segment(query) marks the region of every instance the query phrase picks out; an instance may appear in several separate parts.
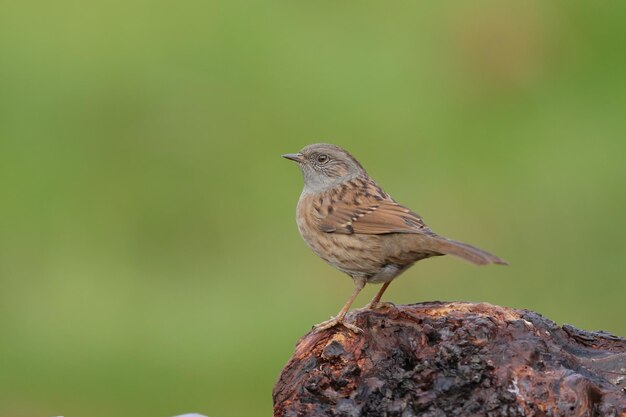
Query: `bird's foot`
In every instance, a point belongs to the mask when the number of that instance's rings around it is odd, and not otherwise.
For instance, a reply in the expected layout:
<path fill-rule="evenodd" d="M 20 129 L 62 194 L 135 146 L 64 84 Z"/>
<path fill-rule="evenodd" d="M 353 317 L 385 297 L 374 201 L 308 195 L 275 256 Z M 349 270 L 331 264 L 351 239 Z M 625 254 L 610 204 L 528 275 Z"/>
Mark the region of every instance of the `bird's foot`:
<path fill-rule="evenodd" d="M 354 325 L 348 323 L 343 320 L 343 318 L 331 317 L 330 319 L 321 323 L 314 325 L 313 329 L 317 331 L 321 331 L 329 329 L 336 326 L 341 325 L 354 332 L 355 333 L 362 333 L 362 329 Z"/>
<path fill-rule="evenodd" d="M 397 307 L 393 303 L 389 302 L 383 302 L 379 301 L 377 302 L 371 302 L 364 308 L 366 309 L 370 309 L 374 310 L 381 309 L 389 309 Z"/>

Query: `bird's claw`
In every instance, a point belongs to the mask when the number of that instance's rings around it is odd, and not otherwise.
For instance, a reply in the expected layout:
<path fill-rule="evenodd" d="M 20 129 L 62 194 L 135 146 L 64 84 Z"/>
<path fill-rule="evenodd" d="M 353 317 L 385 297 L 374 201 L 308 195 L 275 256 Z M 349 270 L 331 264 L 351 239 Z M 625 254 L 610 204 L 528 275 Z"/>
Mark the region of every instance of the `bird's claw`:
<path fill-rule="evenodd" d="M 313 328 L 316 331 L 321 331 L 329 329 L 336 326 L 341 325 L 345 327 L 353 332 L 357 334 L 364 332 L 362 329 L 354 325 L 348 323 L 343 320 L 336 317 L 331 317 L 330 319 L 321 323 L 314 325 Z"/>
<path fill-rule="evenodd" d="M 380 302 L 370 303 L 366 306 L 366 309 L 372 309 L 372 310 L 389 308 L 389 309 L 397 307 L 393 303 L 389 302 Z"/>

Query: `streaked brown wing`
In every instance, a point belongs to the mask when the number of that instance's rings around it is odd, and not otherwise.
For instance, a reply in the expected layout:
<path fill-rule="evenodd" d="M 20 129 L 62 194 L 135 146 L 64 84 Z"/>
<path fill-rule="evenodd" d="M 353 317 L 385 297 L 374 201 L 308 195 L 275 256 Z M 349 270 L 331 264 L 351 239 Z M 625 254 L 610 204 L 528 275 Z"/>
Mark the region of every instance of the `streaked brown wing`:
<path fill-rule="evenodd" d="M 328 233 L 359 234 L 417 233 L 431 233 L 429 229 L 418 215 L 407 208 L 391 200 L 375 200 L 364 202 L 357 206 L 348 202 L 336 202 L 326 216 L 321 219 L 320 226 L 321 230 Z"/>

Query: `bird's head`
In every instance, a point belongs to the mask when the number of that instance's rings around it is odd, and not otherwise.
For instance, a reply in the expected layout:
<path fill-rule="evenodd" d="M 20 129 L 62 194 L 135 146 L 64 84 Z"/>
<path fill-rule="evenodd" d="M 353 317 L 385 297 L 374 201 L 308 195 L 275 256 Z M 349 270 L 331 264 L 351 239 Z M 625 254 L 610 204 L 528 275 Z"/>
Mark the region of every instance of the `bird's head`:
<path fill-rule="evenodd" d="M 306 146 L 298 153 L 281 155 L 285 158 L 297 162 L 303 174 L 304 180 L 304 192 L 317 193 L 334 187 L 359 176 L 366 175 L 365 171 L 359 162 L 347 151 L 337 146 L 323 143 L 319 143 Z"/>

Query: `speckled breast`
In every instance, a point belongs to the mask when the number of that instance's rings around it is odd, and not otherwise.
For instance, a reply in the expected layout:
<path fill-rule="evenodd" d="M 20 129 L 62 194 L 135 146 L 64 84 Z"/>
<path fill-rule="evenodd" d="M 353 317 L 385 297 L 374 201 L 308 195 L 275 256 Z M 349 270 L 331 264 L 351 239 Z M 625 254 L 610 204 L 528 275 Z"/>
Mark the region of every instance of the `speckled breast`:
<path fill-rule="evenodd" d="M 321 201 L 319 196 L 303 194 L 298 202 L 296 217 L 298 228 L 303 239 L 314 253 L 332 266 L 351 276 L 362 276 L 371 277 L 377 274 L 385 264 L 382 243 L 382 236 L 374 235 L 363 235 L 332 233 L 328 233 L 321 231 L 319 226 L 322 218 L 326 215 L 325 208 L 315 203 Z"/>

